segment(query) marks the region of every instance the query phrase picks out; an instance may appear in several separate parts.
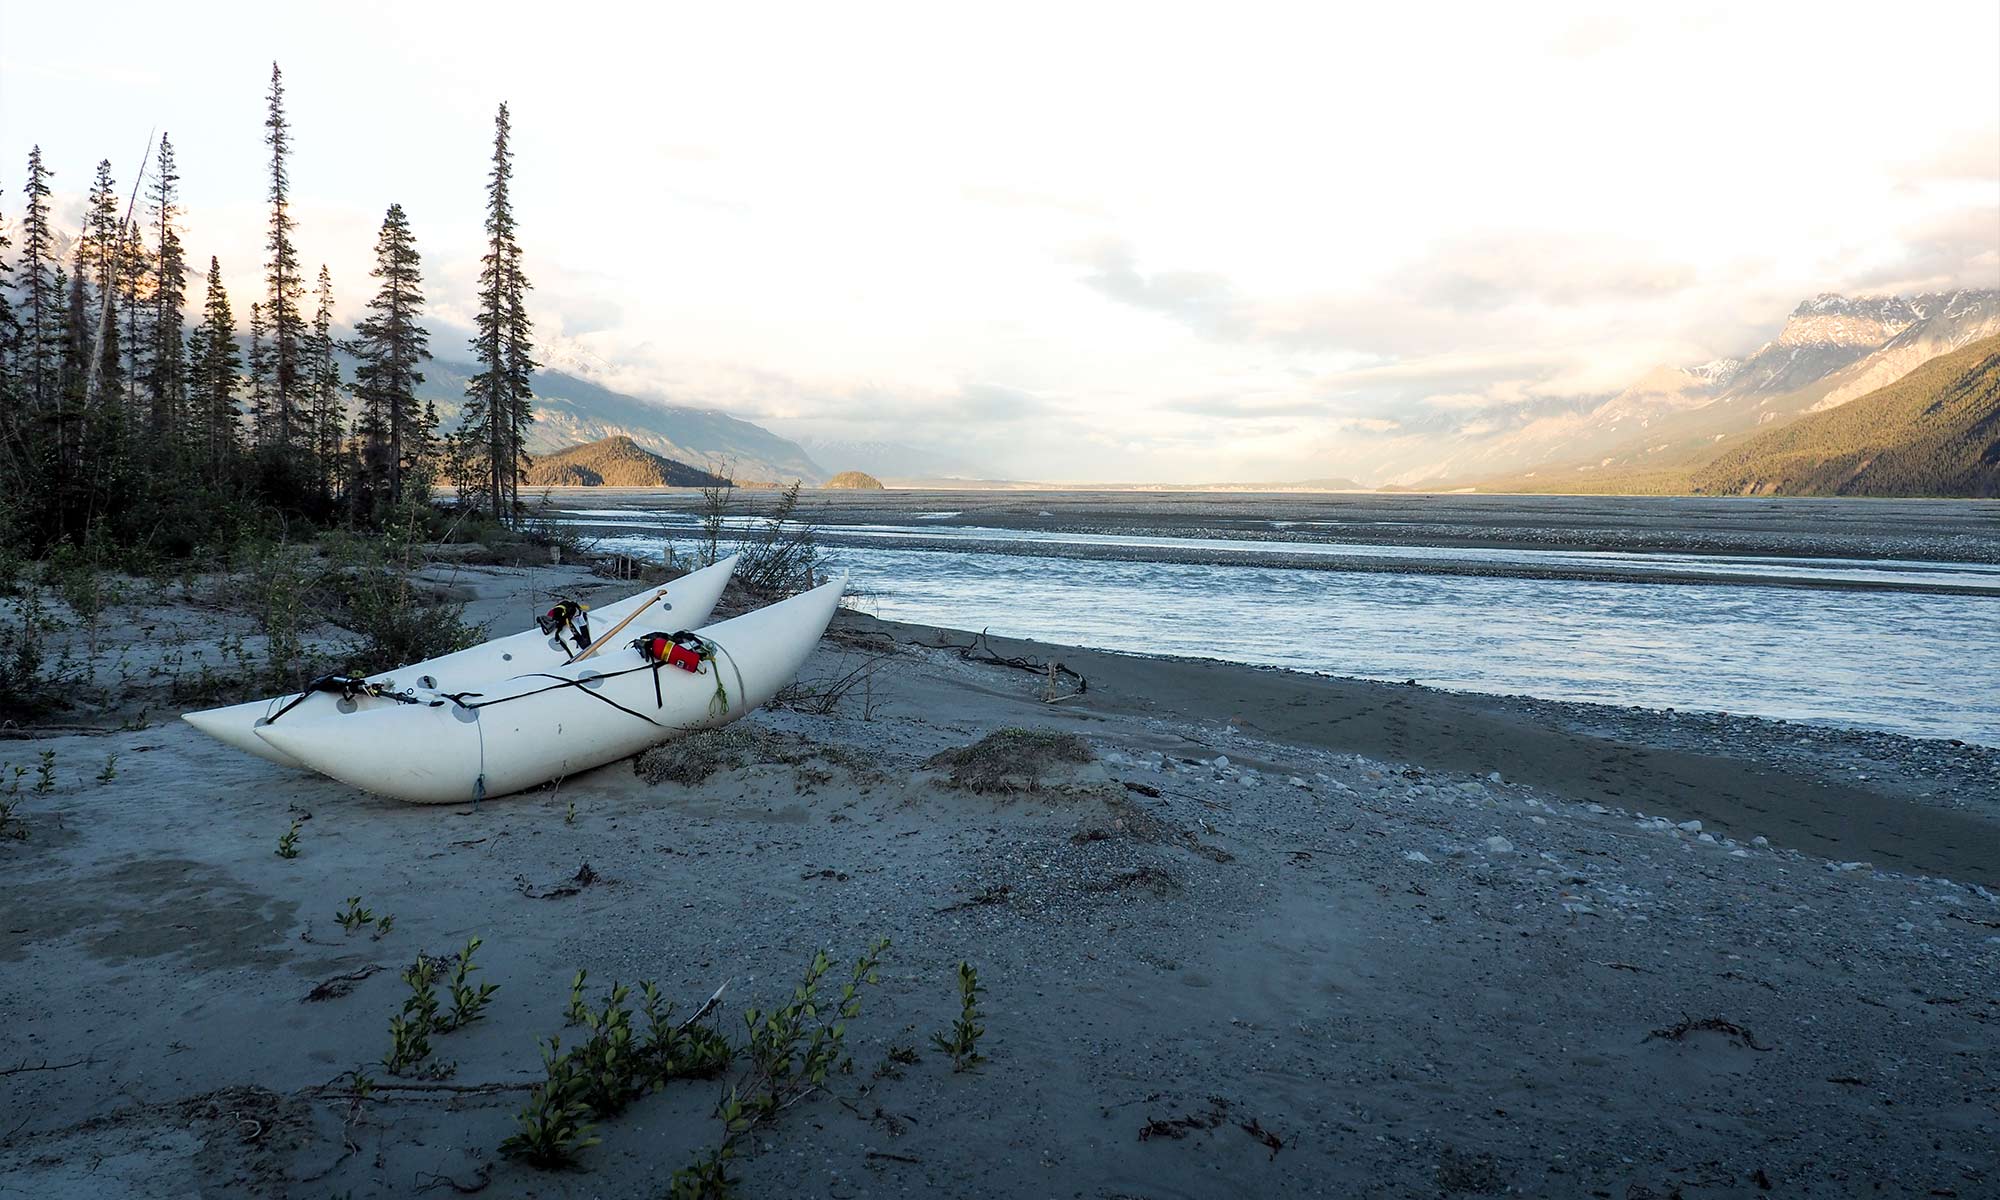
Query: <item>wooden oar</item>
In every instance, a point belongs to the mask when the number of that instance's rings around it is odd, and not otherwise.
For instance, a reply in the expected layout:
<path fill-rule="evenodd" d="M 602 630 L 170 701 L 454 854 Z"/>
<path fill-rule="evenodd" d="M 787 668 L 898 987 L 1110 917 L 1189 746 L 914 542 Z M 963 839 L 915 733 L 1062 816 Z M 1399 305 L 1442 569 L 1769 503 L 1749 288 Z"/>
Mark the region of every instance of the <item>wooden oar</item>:
<path fill-rule="evenodd" d="M 610 630 L 594 640 L 591 645 L 585 648 L 567 660 L 565 665 L 571 665 L 593 656 L 599 649 L 608 644 L 624 628 L 638 616 L 667 594 L 665 589 L 661 589 L 650 599 L 640 606 Z"/>

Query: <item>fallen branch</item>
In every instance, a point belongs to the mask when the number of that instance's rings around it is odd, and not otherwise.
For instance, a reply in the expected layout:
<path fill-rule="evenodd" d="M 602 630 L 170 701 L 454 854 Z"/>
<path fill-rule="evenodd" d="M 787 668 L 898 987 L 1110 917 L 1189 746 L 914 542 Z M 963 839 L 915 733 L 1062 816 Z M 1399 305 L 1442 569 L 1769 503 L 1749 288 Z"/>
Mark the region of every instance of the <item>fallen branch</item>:
<path fill-rule="evenodd" d="M 1058 661 L 1040 662 L 1021 656 L 1007 656 L 999 654 L 990 647 L 989 631 L 983 630 L 971 643 L 960 645 L 946 641 L 934 648 L 955 650 L 962 660 L 1017 669 L 1049 678 L 1053 690 L 1054 680 L 1059 676 L 1074 680 L 1076 685 L 1075 695 L 1087 694 L 1088 684 L 1084 676 Z M 1052 702 L 1059 698 L 1051 694 L 1048 699 Z"/>
<path fill-rule="evenodd" d="M 482 1166 L 475 1176 L 475 1182 L 471 1184 L 462 1184 L 450 1176 L 439 1173 L 429 1174 L 429 1182 L 420 1183 L 416 1188 L 416 1193 L 420 1194 L 439 1187 L 448 1186 L 453 1191 L 460 1194 L 475 1194 L 483 1190 L 490 1184 L 493 1168 L 490 1163 Z M 413 1183 L 418 1183 L 425 1178 L 425 1173 L 419 1173 L 413 1177 Z"/>
<path fill-rule="evenodd" d="M 1685 1017 L 1673 1027 L 1651 1030 L 1646 1040 L 1657 1039 L 1683 1041 L 1690 1033 L 1704 1031 L 1721 1033 L 1756 1051 L 1768 1052 L 1774 1048 L 1758 1044 L 1750 1030 L 1736 1023 L 1717 1017 L 1695 1020 Z"/>
<path fill-rule="evenodd" d="M 318 1002 L 340 997 L 350 993 L 353 985 L 385 969 L 383 965 L 371 963 L 353 972 L 332 977 L 317 984 L 302 998 L 301 1002 Z"/>
<path fill-rule="evenodd" d="M 0 1077 L 40 1071 L 58 1071 L 84 1065 L 95 1064 L 98 1060 L 93 1056 L 87 1056 L 65 1063 L 52 1064 L 45 1060 L 38 1064 L 28 1064 L 24 1058 L 21 1063 L 9 1068 L 0 1069 Z"/>
<path fill-rule="evenodd" d="M 880 1151 L 870 1150 L 865 1152 L 865 1158 L 871 1160 L 885 1160 L 917 1165 L 922 1165 L 922 1160 L 915 1157 Z"/>
<path fill-rule="evenodd" d="M 980 906 L 1001 904 L 1006 901 L 1013 891 L 1010 885 L 1000 884 L 990 886 L 968 899 L 935 910 L 934 915 L 940 915 L 951 912 Z"/>
<path fill-rule="evenodd" d="M 1993 928 L 2000 928 L 2000 920 L 1991 920 L 1953 912 L 1945 915 L 1972 924 Z"/>

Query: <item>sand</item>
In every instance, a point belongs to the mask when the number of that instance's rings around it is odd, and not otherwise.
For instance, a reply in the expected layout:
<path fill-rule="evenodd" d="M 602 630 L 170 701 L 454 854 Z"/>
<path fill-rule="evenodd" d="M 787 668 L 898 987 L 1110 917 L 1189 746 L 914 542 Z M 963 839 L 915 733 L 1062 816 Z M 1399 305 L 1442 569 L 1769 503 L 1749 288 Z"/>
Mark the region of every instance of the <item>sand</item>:
<path fill-rule="evenodd" d="M 720 1027 L 736 1034 L 742 1006 L 780 1001 L 817 946 L 847 960 L 878 936 L 894 943 L 848 1034 L 854 1069 L 759 1133 L 736 1169 L 747 1196 L 1672 1196 L 2000 1195 L 2000 776 L 1991 750 L 1692 714 L 1651 714 L 1008 643 L 999 652 L 1070 665 L 1090 681 L 1085 695 L 1047 704 L 1047 679 L 936 648 L 969 637 L 843 614 L 805 678 L 866 677 L 827 713 L 779 708 L 751 719 L 789 749 L 691 784 L 645 782 L 627 762 L 479 807 L 408 807 L 230 751 L 170 719 L 160 659 L 217 661 L 242 618 L 166 599 L 120 610 L 161 644 L 129 650 L 114 699 L 0 745 L 5 762 L 56 752 L 55 790 L 22 798 L 26 840 L 0 843 L 0 1196 L 649 1195 L 719 1133 L 716 1082 L 679 1083 L 603 1123 L 578 1172 L 546 1173 L 498 1156 L 547 1035 L 561 1034 L 570 981 L 654 980 L 686 1009 L 729 980 Z M 378 1079 L 411 958 L 454 953 L 473 935 L 495 996 L 484 1020 L 436 1040 L 450 1078 L 351 1101 L 335 1081 L 359 1065 Z M 1036 790 L 993 795 L 953 790 L 931 756 L 1016 725 L 1081 734 L 1094 760 L 1051 768 Z M 927 1042 L 957 1014 L 951 968 L 970 960 L 988 990 L 984 1065 L 958 1074 Z M 582 573 L 466 568 L 450 581 L 485 614 L 519 626 L 537 589 Z M 379 940 L 333 920 L 353 895 L 395 923 Z M 300 856 L 273 853 L 296 818 Z"/>

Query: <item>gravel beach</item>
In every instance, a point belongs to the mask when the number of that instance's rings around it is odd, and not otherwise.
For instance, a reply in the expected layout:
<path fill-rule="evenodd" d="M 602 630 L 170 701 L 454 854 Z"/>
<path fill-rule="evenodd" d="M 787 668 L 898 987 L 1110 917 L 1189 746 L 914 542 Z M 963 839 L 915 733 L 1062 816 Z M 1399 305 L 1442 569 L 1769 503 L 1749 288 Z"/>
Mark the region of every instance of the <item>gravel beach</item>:
<path fill-rule="evenodd" d="M 727 982 L 716 1026 L 735 1037 L 743 1007 L 781 1002 L 818 947 L 843 966 L 879 937 L 892 943 L 845 1036 L 852 1067 L 758 1132 L 733 1167 L 745 1196 L 1870 1196 L 2000 1196 L 2000 753 L 1988 748 L 1727 716 L 1608 708 L 1009 642 L 843 613 L 805 672 L 806 692 L 735 727 L 755 733 L 698 782 L 647 782 L 628 761 L 476 807 L 413 808 L 239 754 L 172 720 L 162 676 L 251 633 L 244 619 L 181 601 L 122 609 L 150 636 L 123 660 L 118 702 L 0 744 L 0 760 L 31 767 L 53 752 L 50 787 L 22 789 L 22 839 L 0 841 L 0 1196 L 620 1196 L 664 1194 L 668 1175 L 719 1139 L 719 1080 L 676 1083 L 600 1123 L 577 1171 L 543 1172 L 498 1154 L 542 1065 L 536 1039 L 559 1034 L 577 970 L 594 1004 L 613 981 L 651 980 L 686 1013 Z M 482 1020 L 437 1038 L 431 1070 L 398 1079 L 381 1066 L 413 958 L 452 955 L 477 935 L 479 979 L 499 986 Z M 631 589 L 577 571 L 463 567 L 450 584 L 501 631 L 521 625 L 538 592 L 562 581 L 607 598 Z M 1086 760 L 1021 758 L 984 791 L 966 790 L 936 756 L 1013 727 L 1076 735 Z M 930 1041 L 959 1014 L 953 969 L 966 961 L 984 986 L 983 1065 L 958 1073 Z M 354 895 L 391 929 L 345 931 L 334 917 Z M 361 1100 L 341 1078 L 359 1067 L 378 1086 Z M 273 853 L 296 822 L 299 856 Z"/>

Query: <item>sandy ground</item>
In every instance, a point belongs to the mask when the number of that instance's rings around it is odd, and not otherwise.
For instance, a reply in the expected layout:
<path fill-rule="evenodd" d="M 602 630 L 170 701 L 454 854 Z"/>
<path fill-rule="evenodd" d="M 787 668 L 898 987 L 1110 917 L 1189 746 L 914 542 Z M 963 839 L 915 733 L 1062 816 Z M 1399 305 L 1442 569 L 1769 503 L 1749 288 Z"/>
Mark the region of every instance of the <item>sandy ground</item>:
<path fill-rule="evenodd" d="M 654 980 L 686 1009 L 730 979 L 721 1026 L 782 997 L 817 946 L 849 959 L 878 936 L 894 942 L 849 1038 L 855 1069 L 763 1131 L 737 1169 L 746 1196 L 1538 1196 L 2000 1196 L 2000 894 L 2000 773 L 1989 750 L 1694 715 L 1647 714 L 1004 643 L 1003 654 L 1060 658 L 1090 679 L 1085 696 L 1046 705 L 1046 679 L 934 647 L 968 638 L 845 614 L 804 675 L 868 674 L 829 714 L 774 709 L 751 718 L 799 751 L 687 784 L 647 784 L 626 762 L 473 809 L 408 807 L 238 754 L 172 720 L 157 669 L 225 660 L 242 618 L 181 603 L 132 614 L 167 649 L 127 651 L 117 702 L 0 745 L 13 764 L 56 753 L 54 790 L 23 792 L 26 839 L 0 845 L 0 1196 L 661 1195 L 670 1171 L 718 1139 L 715 1082 L 678 1083 L 603 1124 L 580 1172 L 542 1173 L 496 1154 L 540 1065 L 535 1039 L 561 1033 L 570 980 Z M 412 957 L 453 953 L 473 935 L 495 997 L 485 1020 L 437 1039 L 450 1090 L 383 1089 L 358 1107 L 329 1084 L 359 1065 L 378 1078 Z M 1096 756 L 1012 795 L 954 791 L 926 759 L 1010 725 L 1080 733 Z M 951 968 L 966 959 L 988 987 L 984 1066 L 961 1075 L 927 1044 L 957 1014 Z M 563 573 L 470 568 L 455 581 L 508 630 Z M 353 895 L 396 922 L 379 940 L 333 921 Z M 272 852 L 297 817 L 300 856 Z M 550 897 L 587 862 L 594 883 Z"/>

